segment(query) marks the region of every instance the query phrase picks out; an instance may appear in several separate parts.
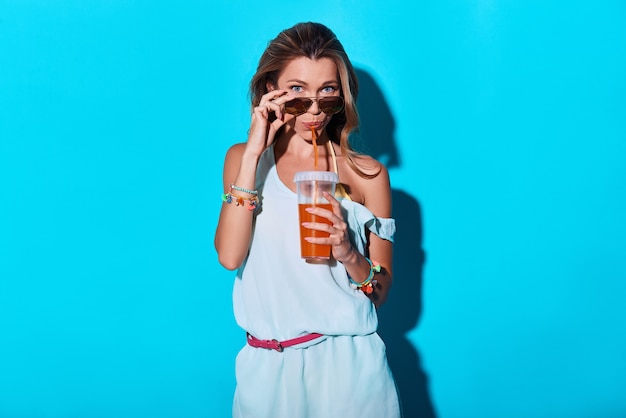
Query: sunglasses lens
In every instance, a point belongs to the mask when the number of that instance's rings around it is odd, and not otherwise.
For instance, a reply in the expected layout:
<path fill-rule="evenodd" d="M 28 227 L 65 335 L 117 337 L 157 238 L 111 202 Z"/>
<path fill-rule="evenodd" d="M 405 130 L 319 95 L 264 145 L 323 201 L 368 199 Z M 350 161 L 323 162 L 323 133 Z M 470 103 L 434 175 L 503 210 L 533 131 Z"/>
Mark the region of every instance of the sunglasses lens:
<path fill-rule="evenodd" d="M 284 112 L 297 116 L 305 114 L 314 102 L 309 98 L 296 98 L 284 103 Z M 321 111 L 329 115 L 335 114 L 341 111 L 344 105 L 343 97 L 335 96 L 337 97 L 327 97 L 319 99 L 318 103 Z"/>
<path fill-rule="evenodd" d="M 335 114 L 341 111 L 344 105 L 343 97 L 335 96 L 337 97 L 331 97 L 323 98 L 319 100 L 319 105 L 321 110 L 328 115 Z"/>
<path fill-rule="evenodd" d="M 305 98 L 296 98 L 289 101 L 284 104 L 284 109 L 287 113 L 298 116 L 305 113 L 312 104 L 312 100 Z"/>

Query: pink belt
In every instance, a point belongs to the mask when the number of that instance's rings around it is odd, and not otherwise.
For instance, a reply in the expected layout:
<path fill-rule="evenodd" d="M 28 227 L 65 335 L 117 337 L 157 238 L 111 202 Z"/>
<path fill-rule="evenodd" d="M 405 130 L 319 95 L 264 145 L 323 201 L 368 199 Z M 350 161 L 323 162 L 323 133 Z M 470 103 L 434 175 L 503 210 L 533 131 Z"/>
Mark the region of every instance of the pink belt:
<path fill-rule="evenodd" d="M 279 341 L 275 339 L 269 340 L 260 340 L 248 333 L 247 334 L 247 341 L 249 345 L 256 348 L 273 349 L 279 352 L 282 352 L 284 348 L 290 347 L 296 345 L 308 342 L 314 340 L 323 336 L 323 334 L 313 333 L 309 334 L 299 337 L 283 341 Z"/>

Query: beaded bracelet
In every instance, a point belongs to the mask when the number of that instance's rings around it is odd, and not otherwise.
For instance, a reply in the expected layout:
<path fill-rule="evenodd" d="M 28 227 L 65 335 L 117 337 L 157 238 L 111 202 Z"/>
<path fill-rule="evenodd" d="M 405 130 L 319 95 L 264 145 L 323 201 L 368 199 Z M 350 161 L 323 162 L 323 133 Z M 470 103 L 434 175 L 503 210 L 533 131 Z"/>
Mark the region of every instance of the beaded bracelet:
<path fill-rule="evenodd" d="M 253 196 L 257 196 L 258 195 L 258 191 L 256 190 L 247 189 L 242 187 L 236 186 L 235 184 L 231 184 L 230 187 L 230 191 L 234 190 L 247 193 L 253 195 Z"/>
<path fill-rule="evenodd" d="M 362 290 L 365 294 L 369 295 L 374 291 L 374 287 L 377 283 L 377 281 L 374 277 L 376 273 L 380 273 L 381 269 L 380 263 L 373 261 L 366 257 L 365 258 L 370 266 L 370 271 L 368 277 L 364 281 L 360 283 L 356 282 L 348 275 L 350 285 L 354 290 L 358 289 Z"/>
<path fill-rule="evenodd" d="M 231 191 L 222 195 L 222 201 L 229 204 L 234 202 L 236 206 L 240 206 L 245 207 L 247 202 L 247 208 L 251 211 L 255 209 L 259 206 L 259 201 L 258 196 L 254 196 L 251 198 L 244 198 L 244 197 L 234 193 Z"/>

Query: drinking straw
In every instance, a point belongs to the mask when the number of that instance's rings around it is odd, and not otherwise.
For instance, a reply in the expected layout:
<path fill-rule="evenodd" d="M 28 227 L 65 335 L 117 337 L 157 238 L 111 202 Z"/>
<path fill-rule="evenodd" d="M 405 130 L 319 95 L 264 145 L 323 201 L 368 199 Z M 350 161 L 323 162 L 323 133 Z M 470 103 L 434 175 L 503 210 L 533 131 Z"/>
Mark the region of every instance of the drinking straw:
<path fill-rule="evenodd" d="M 314 170 L 318 170 L 318 159 L 317 138 L 317 134 L 316 130 L 314 126 L 311 126 L 312 140 L 314 152 Z M 318 185 L 316 181 L 314 182 L 313 197 L 313 206 L 317 206 L 317 203 Z"/>
<path fill-rule="evenodd" d="M 316 130 L 314 126 L 311 126 L 312 140 L 314 152 L 314 169 L 317 170 L 318 164 L 318 159 L 317 138 L 317 134 Z"/>

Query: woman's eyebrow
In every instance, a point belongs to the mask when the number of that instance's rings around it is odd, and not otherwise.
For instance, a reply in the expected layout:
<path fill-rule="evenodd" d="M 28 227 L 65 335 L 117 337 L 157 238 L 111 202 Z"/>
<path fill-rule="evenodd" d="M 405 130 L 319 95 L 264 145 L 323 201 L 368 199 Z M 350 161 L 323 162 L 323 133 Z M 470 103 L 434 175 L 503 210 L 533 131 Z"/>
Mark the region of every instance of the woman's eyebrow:
<path fill-rule="evenodd" d="M 286 82 L 290 83 L 294 82 L 299 84 L 307 86 L 309 84 L 308 83 L 302 80 L 296 79 L 288 79 L 290 80 L 286 80 Z M 338 80 L 332 79 L 334 80 L 329 80 L 322 83 L 320 84 L 323 85 L 323 86 L 331 84 L 338 84 L 339 82 Z"/>

